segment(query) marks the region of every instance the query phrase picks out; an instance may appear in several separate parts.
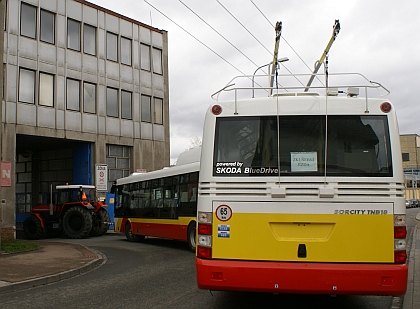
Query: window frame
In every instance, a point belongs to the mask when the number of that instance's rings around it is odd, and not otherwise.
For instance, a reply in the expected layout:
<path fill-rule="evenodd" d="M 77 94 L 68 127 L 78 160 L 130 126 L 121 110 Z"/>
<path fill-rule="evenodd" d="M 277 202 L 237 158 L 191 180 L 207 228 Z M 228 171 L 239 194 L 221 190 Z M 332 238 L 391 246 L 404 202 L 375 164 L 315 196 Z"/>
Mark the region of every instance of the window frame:
<path fill-rule="evenodd" d="M 41 9 L 40 10 L 40 41 L 51 44 L 55 44 L 55 15 L 54 13 L 47 10 Z M 43 22 L 43 13 L 48 14 L 52 16 L 52 40 L 43 39 L 43 33 L 45 33 L 43 30 L 45 26 L 43 28 L 43 25 L 46 25 Z"/>
<path fill-rule="evenodd" d="M 156 125 L 157 124 L 163 125 L 164 120 L 163 106 L 163 100 L 162 98 L 154 97 L 154 102 L 153 117 L 153 121 Z M 160 111 L 159 115 L 160 119 L 158 119 L 158 108 L 155 107 L 158 105 L 160 105 Z"/>
<path fill-rule="evenodd" d="M 107 117 L 111 117 L 118 118 L 120 113 L 119 110 L 119 90 L 118 88 L 108 87 L 106 89 L 106 113 Z M 113 103 L 109 101 L 110 97 L 109 94 L 111 94 L 107 91 L 112 91 L 116 91 L 115 99 L 116 97 L 116 103 L 114 107 L 114 110 L 116 107 L 116 114 L 111 114 L 111 103 Z"/>
<path fill-rule="evenodd" d="M 27 68 L 21 67 L 19 69 L 19 82 L 18 101 L 21 102 L 31 104 L 35 104 L 35 95 L 36 75 L 36 71 Z M 23 89 L 27 89 L 26 84 L 24 88 L 22 88 L 22 71 L 25 71 L 33 73 L 32 74 L 33 79 L 32 84 L 32 100 L 27 101 L 22 98 L 23 95 L 21 91 Z"/>
<path fill-rule="evenodd" d="M 141 94 L 141 121 L 151 123 L 152 121 L 151 101 L 151 96 Z M 148 111 L 144 109 L 144 105 L 146 104 L 148 103 Z M 146 102 L 142 100 L 145 98 L 149 99 L 148 100 L 148 102 Z M 147 111 L 148 112 L 148 116 L 146 119 L 145 115 L 147 115 Z"/>
<path fill-rule="evenodd" d="M 76 79 L 68 78 L 67 77 L 66 84 L 66 91 L 67 89 L 66 98 L 66 110 L 68 110 L 80 112 L 80 89 L 81 81 Z M 76 88 L 75 89 L 71 89 L 71 91 L 69 91 L 69 81 L 72 82 L 77 82 L 78 86 L 77 88 L 78 96 L 78 109 L 75 109 L 69 106 L 69 95 L 73 94 Z"/>
<path fill-rule="evenodd" d="M 20 21 L 20 35 L 26 37 L 34 39 L 37 39 L 37 7 L 33 5 L 23 2 L 21 2 Z M 24 12 L 23 7 L 31 8 L 35 14 L 34 15 L 34 21 L 30 21 L 27 17 L 23 17 L 22 14 Z M 27 21 L 29 24 L 29 21 L 32 25 L 27 25 L 27 27 L 23 27 L 24 22 L 26 26 Z M 29 29 L 31 33 L 30 35 L 29 33 Z M 33 26 L 33 31 L 32 29 Z"/>
<path fill-rule="evenodd" d="M 123 119 L 127 119 L 131 120 L 132 118 L 132 92 L 124 90 L 121 90 L 121 118 Z M 126 102 L 122 96 L 129 95 L 129 101 Z M 128 110 L 129 110 L 129 115 L 125 115 L 125 111 Z"/>
<path fill-rule="evenodd" d="M 74 19 L 68 18 L 67 19 L 67 49 L 68 49 L 81 52 L 81 22 Z M 72 45 L 74 44 L 69 31 L 69 24 L 72 23 L 79 25 L 78 26 L 78 31 L 77 44 L 77 48 L 73 47 Z"/>
<path fill-rule="evenodd" d="M 83 53 L 91 55 L 96 56 L 97 52 L 97 28 L 91 25 L 84 23 L 83 26 Z M 94 41 L 93 48 L 94 51 L 92 52 L 86 49 L 86 46 L 93 46 L 90 44 L 86 44 L 86 37 L 90 35 L 86 35 L 87 31 L 86 33 L 85 29 L 92 29 L 93 31 L 94 38 L 93 43 Z"/>
<path fill-rule="evenodd" d="M 85 113 L 96 114 L 97 96 L 97 85 L 94 83 L 92 83 L 84 81 L 83 84 L 83 112 Z M 94 98 L 93 107 L 93 111 L 89 110 L 85 107 L 87 106 L 86 101 L 86 90 L 85 85 L 89 85 L 94 86 Z M 89 105 L 90 107 L 90 104 Z"/>
<path fill-rule="evenodd" d="M 140 64 L 141 70 L 150 71 L 151 71 L 151 46 L 143 43 L 141 43 L 140 46 Z M 145 53 L 143 49 L 146 48 L 147 48 L 147 59 L 144 59 L 143 56 Z"/>
<path fill-rule="evenodd" d="M 110 61 L 117 62 L 118 62 L 119 57 L 118 52 L 118 35 L 114 33 L 107 31 L 106 34 L 106 59 Z M 110 58 L 110 51 L 111 51 L 109 43 L 111 41 L 109 40 L 110 36 L 116 37 L 115 38 L 115 45 L 116 43 L 115 50 L 113 47 L 113 52 L 115 52 L 115 60 L 114 58 Z"/>
<path fill-rule="evenodd" d="M 121 64 L 132 66 L 132 40 L 128 38 L 121 36 L 120 39 L 120 46 L 121 50 L 120 52 Z M 127 42 L 129 43 L 129 47 L 125 47 L 123 43 L 123 42 Z M 129 55 L 125 55 L 125 51 L 129 51 Z M 127 61 L 125 61 L 125 58 L 127 58 Z"/>
<path fill-rule="evenodd" d="M 154 47 L 152 49 L 152 59 L 153 69 L 153 73 L 161 75 L 163 75 L 163 68 L 162 49 L 161 49 Z M 159 52 L 157 59 L 156 58 L 157 54 L 156 56 L 155 52 Z"/>
<path fill-rule="evenodd" d="M 39 87 L 38 100 L 38 104 L 43 106 L 50 107 L 54 107 L 55 103 L 55 86 L 54 88 L 55 82 L 55 78 L 54 74 L 52 74 L 44 72 L 39 72 Z M 43 97 L 43 92 L 45 92 L 41 89 L 44 89 L 42 79 L 43 81 L 42 76 L 48 76 L 52 78 L 51 83 L 51 92 L 50 94 L 51 98 L 51 103 L 42 103 L 44 102 Z"/>

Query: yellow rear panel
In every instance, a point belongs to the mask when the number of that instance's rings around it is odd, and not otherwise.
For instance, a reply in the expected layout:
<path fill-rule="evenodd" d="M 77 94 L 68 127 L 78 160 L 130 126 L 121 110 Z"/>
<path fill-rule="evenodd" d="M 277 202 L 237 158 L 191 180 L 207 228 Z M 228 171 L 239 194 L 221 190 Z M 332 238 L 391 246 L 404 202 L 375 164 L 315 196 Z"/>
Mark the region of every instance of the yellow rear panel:
<path fill-rule="evenodd" d="M 392 263 L 394 259 L 393 221 L 392 204 L 375 204 L 357 205 L 333 203 L 327 204 L 316 203 L 303 205 L 296 203 L 281 204 L 277 203 L 265 203 L 264 207 L 258 207 L 259 203 L 243 203 L 235 202 L 226 204 L 231 208 L 232 216 L 226 221 L 218 220 L 216 211 L 213 216 L 213 248 L 212 252 L 213 258 L 228 259 L 281 261 L 328 262 Z M 306 257 L 298 257 L 298 251 L 299 245 L 304 246 L 306 253 Z M 265 209 L 265 213 L 258 212 L 259 209 Z M 214 209 L 220 204 L 214 203 Z"/>

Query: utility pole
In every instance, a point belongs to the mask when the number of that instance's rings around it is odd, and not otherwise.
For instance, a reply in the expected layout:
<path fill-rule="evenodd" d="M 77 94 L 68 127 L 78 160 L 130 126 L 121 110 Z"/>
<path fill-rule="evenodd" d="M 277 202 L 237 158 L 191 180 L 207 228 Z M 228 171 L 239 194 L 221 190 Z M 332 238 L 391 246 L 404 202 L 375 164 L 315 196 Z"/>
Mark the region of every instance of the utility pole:
<path fill-rule="evenodd" d="M 273 93 L 274 77 L 276 71 L 278 54 L 279 44 L 281 35 L 282 27 L 282 22 L 280 21 L 276 23 L 275 30 L 276 31 L 275 44 L 273 58 L 271 71 L 270 82 L 270 88 L 271 86 L 270 94 L 272 94 Z"/>
<path fill-rule="evenodd" d="M 315 68 L 305 88 L 304 92 L 308 92 L 309 88 L 311 85 L 319 69 L 327 56 L 328 53 L 340 30 L 340 25 L 339 20 L 335 20 L 335 23 L 333 27 L 333 33 L 331 38 L 321 57 L 315 64 Z"/>

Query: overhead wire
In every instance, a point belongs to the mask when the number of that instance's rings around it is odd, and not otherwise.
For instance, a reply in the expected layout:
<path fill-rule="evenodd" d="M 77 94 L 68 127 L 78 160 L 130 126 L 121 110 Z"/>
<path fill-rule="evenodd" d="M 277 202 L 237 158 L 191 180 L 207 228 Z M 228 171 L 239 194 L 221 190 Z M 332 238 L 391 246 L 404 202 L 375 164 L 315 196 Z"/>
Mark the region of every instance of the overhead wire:
<path fill-rule="evenodd" d="M 182 4 L 191 12 L 209 27 L 215 32 L 228 43 L 246 58 L 257 67 L 258 67 L 258 64 L 257 64 L 251 59 L 246 55 L 238 48 L 225 37 L 207 22 L 195 12 L 187 5 L 181 0 L 178 1 Z"/>
<path fill-rule="evenodd" d="M 216 1 L 222 8 L 226 10 L 226 12 L 240 24 L 254 39 L 268 51 L 271 56 L 273 56 L 273 53 L 268 50 L 250 31 L 228 10 L 219 0 L 216 0 Z M 293 74 L 287 67 L 287 66 L 282 63 L 281 64 L 292 76 Z M 295 79 L 303 86 L 305 85 L 295 76 Z M 265 16 L 264 13 L 263 16 Z"/>
<path fill-rule="evenodd" d="M 158 12 L 177 26 L 193 38 L 201 44 L 211 51 L 216 55 L 235 69 L 243 75 L 245 76 L 247 75 L 227 60 L 200 40 L 184 28 L 169 17 L 150 3 L 146 0 L 143 1 L 146 3 Z"/>
<path fill-rule="evenodd" d="M 297 52 L 288 42 L 283 35 L 282 37 L 285 42 L 289 47 L 297 56 L 312 73 L 312 70 L 307 64 L 301 57 Z M 262 11 L 253 1 L 254 0 L 250 0 L 250 1 L 261 14 L 273 28 L 275 27 L 266 16 Z M 323 82 L 317 77 L 316 77 L 321 83 L 323 86 Z"/>
<path fill-rule="evenodd" d="M 263 43 L 262 43 L 246 28 L 231 12 L 218 0 L 216 0 L 217 3 L 224 9 L 225 9 L 228 14 L 233 18 L 249 33 L 264 49 L 272 56 L 273 56 L 273 53 L 266 48 Z"/>

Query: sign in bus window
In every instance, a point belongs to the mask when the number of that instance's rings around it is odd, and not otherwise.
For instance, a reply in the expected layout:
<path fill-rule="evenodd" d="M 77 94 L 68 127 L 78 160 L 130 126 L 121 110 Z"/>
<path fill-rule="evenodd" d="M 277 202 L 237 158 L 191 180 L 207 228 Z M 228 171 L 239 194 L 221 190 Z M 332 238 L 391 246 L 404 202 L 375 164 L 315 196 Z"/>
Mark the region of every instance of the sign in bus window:
<path fill-rule="evenodd" d="M 312 171 L 316 171 L 318 170 L 317 159 L 317 152 L 291 152 L 291 171 L 293 172 Z"/>

